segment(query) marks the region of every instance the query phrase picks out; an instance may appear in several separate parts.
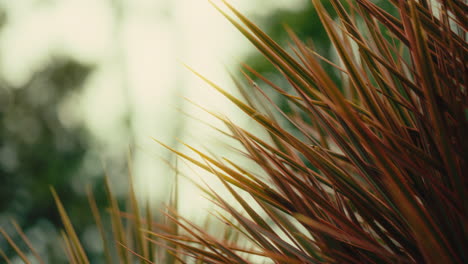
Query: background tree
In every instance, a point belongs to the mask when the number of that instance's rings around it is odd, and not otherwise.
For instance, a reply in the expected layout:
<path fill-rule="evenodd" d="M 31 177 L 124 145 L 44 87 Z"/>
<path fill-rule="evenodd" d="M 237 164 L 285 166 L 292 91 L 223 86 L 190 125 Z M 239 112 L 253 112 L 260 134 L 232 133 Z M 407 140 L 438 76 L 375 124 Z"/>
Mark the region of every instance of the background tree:
<path fill-rule="evenodd" d="M 66 56 L 58 55 L 50 58 L 48 62 L 38 68 L 24 84 L 18 86 L 10 83 L 4 77 L 0 77 L 0 226 L 8 231 L 12 226 L 10 220 L 15 219 L 34 243 L 47 252 L 50 263 L 59 263 L 63 255 L 55 245 L 58 235 L 56 228 L 61 222 L 48 186 L 54 186 L 58 189 L 63 200 L 69 205 L 70 213 L 76 219 L 75 223 L 83 232 L 92 221 L 88 205 L 79 189 L 87 183 L 80 180 L 78 185 L 78 178 L 87 179 L 92 178 L 97 179 L 90 171 L 83 168 L 83 163 L 93 142 L 90 134 L 79 117 L 74 117 L 70 110 L 70 105 L 80 92 L 87 78 L 93 69 L 93 65 L 86 65 Z M 0 240 L 0 248 L 4 250 L 9 248 L 2 236 Z M 2 25 L 7 19 L 6 14 L 2 13 Z M 8 256 L 13 252 L 7 251 Z M 98 200 L 103 198 L 98 195 Z"/>

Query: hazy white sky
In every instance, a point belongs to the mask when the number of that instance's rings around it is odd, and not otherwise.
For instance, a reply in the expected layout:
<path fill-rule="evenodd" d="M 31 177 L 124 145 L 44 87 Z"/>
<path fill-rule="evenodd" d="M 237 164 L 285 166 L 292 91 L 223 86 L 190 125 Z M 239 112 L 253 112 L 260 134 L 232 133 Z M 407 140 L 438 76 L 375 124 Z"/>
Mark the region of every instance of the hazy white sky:
<path fill-rule="evenodd" d="M 25 81 L 31 72 L 49 59 L 52 53 L 68 53 L 80 61 L 96 64 L 97 69 L 88 80 L 83 94 L 63 107 L 65 113 L 83 117 L 90 129 L 104 143 L 101 152 L 110 153 L 122 150 L 128 143 L 126 134 L 119 121 L 128 104 L 133 111 L 135 142 L 139 149 L 135 154 L 134 171 L 137 178 L 137 185 L 158 197 L 169 171 L 150 153 L 158 153 L 164 156 L 164 152 L 150 137 L 157 138 L 165 142 L 171 142 L 176 134 L 189 141 L 196 139 L 205 143 L 213 136 L 206 136 L 206 128 L 195 121 L 187 121 L 182 132 L 173 129 L 180 115 L 175 108 L 180 107 L 203 120 L 209 117 L 187 105 L 181 105 L 183 95 L 208 108 L 226 113 L 233 112 L 233 107 L 182 66 L 181 62 L 186 63 L 227 89 L 232 88 L 224 65 L 232 65 L 241 60 L 247 49 L 252 47 L 206 0 L 25 0 L 0 0 L 7 9 L 9 19 L 0 42 L 1 69 L 10 82 L 19 84 Z M 234 0 L 230 2 L 244 12 L 268 13 L 277 8 L 298 8 L 308 0 Z M 112 8 L 111 2 L 121 2 L 123 11 L 121 19 L 116 19 L 116 10 Z M 191 193 L 191 189 L 184 189 L 181 193 Z"/>

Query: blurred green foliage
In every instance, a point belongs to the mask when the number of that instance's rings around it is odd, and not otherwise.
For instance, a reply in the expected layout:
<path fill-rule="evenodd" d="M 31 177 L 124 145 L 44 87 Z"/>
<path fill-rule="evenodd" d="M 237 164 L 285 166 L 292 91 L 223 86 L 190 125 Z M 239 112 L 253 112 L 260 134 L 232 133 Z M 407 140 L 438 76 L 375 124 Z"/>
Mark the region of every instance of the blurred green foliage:
<path fill-rule="evenodd" d="M 1 124 L 0 137 L 1 141 L 0 150 L 0 173 L 1 181 L 5 183 L 1 188 L 0 197 L 0 208 L 4 211 L 9 211 L 22 219 L 35 219 L 56 214 L 51 202 L 48 207 L 41 203 L 50 199 L 49 185 L 56 186 L 69 196 L 73 194 L 70 184 L 69 179 L 79 168 L 87 149 L 86 137 L 88 136 L 83 126 L 66 127 L 58 109 L 60 104 L 73 92 L 79 89 L 91 68 L 65 58 L 61 58 L 53 61 L 42 69 L 33 74 L 27 83 L 20 87 L 12 87 L 4 82 L 1 88 L 2 100 L 0 115 Z"/>
<path fill-rule="evenodd" d="M 93 222 L 86 199 L 83 194 L 76 191 L 76 183 L 85 184 L 80 178 L 91 178 L 93 175 L 82 175 L 89 172 L 83 169 L 83 162 L 92 143 L 92 139 L 83 122 L 69 113 L 66 106 L 82 89 L 87 78 L 93 69 L 93 65 L 86 65 L 72 58 L 62 55 L 52 57 L 29 76 L 22 85 L 14 85 L 7 82 L 5 77 L 0 75 L 0 226 L 7 230 L 12 228 L 10 220 L 15 219 L 30 236 L 32 241 L 41 242 L 41 246 L 47 253 L 50 263 L 59 263 L 60 256 L 56 256 L 55 241 L 58 232 L 56 228 L 62 225 L 48 186 L 54 186 L 59 192 L 79 230 L 83 230 Z M 0 248 L 11 254 L 11 249 L 1 237 Z M 41 239 L 35 240 L 34 232 L 46 233 Z M 2 26 L 8 19 L 4 12 L 0 20 Z M 98 201 L 104 197 L 97 195 Z"/>
<path fill-rule="evenodd" d="M 54 203 L 51 197 L 49 186 L 54 186 L 60 191 L 62 199 L 70 207 L 70 214 L 75 216 L 77 226 L 83 226 L 91 222 L 88 206 L 83 196 L 75 192 L 72 185 L 72 177 L 80 177 L 82 164 L 90 144 L 90 136 L 83 124 L 72 120 L 65 120 L 69 118 L 60 107 L 75 93 L 81 89 L 85 80 L 93 68 L 88 65 L 84 65 L 69 58 L 57 57 L 32 74 L 28 81 L 23 85 L 16 87 L 2 80 L 0 90 L 0 173 L 0 224 L 6 225 L 10 218 L 15 218 L 26 231 L 45 219 L 49 221 L 55 226 L 60 226 L 60 220 Z"/>

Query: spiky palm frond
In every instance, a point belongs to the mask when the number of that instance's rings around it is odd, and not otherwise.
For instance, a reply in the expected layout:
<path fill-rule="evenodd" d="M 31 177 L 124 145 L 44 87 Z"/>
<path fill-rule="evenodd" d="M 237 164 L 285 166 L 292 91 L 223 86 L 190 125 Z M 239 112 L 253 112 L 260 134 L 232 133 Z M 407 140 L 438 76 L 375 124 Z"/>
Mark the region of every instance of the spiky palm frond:
<path fill-rule="evenodd" d="M 465 251 L 467 245 L 466 186 L 468 142 L 464 138 L 468 135 L 467 110 L 467 68 L 466 15 L 467 5 L 461 1 L 390 1 L 398 12 L 392 15 L 370 0 L 330 1 L 337 20 L 333 20 L 319 0 L 313 0 L 314 5 L 337 55 L 337 60 L 325 59 L 300 40 L 289 30 L 293 44 L 289 53 L 228 3 L 224 2 L 233 16 L 216 7 L 277 68 L 293 89 L 277 86 L 246 65 L 245 75 L 249 84 L 265 96 L 259 100 L 272 105 L 291 126 L 284 126 L 251 97 L 244 101 L 233 96 L 200 74 L 194 72 L 220 92 L 267 130 L 271 139 L 263 139 L 217 115 L 226 125 L 232 134 L 244 147 L 238 150 L 257 164 L 269 178 L 265 179 L 227 160 L 221 161 L 192 148 L 206 163 L 201 162 L 183 153 L 178 154 L 217 176 L 243 209 L 237 210 L 221 194 L 208 190 L 212 199 L 237 221 L 225 221 L 252 242 L 252 250 L 276 263 L 464 263 L 468 261 Z M 192 248 L 183 248 L 199 260 L 202 256 L 212 263 L 249 263 L 249 254 L 241 254 L 226 242 L 220 241 L 202 231 L 192 239 L 209 246 L 208 252 L 198 252 Z M 293 111 L 284 114 L 253 81 L 253 77 L 283 97 L 292 107 Z M 324 68 L 325 63 L 331 65 L 341 74 L 341 82 L 336 84 Z M 250 205 L 240 193 L 240 189 L 251 195 L 257 205 Z M 177 241 L 182 248 L 185 241 Z"/>

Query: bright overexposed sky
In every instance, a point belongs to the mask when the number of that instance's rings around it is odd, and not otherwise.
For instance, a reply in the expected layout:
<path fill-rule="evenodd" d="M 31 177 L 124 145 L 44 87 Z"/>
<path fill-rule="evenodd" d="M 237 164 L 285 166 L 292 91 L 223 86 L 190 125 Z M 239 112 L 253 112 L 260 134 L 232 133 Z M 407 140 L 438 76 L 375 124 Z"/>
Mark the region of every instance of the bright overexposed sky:
<path fill-rule="evenodd" d="M 7 11 L 8 20 L 0 40 L 0 69 L 12 84 L 20 84 L 26 81 L 31 73 L 50 58 L 51 54 L 68 54 L 80 61 L 96 65 L 96 69 L 87 81 L 82 95 L 63 107 L 64 115 L 70 114 L 70 108 L 74 111 L 73 115 L 82 117 L 91 131 L 100 141 L 99 155 L 111 155 L 115 152 L 125 150 L 129 140 L 121 121 L 123 113 L 130 107 L 133 121 L 132 127 L 136 148 L 133 164 L 137 187 L 152 198 L 161 198 L 172 174 L 153 154 L 164 156 L 168 154 L 150 138 L 156 138 L 164 142 L 172 142 L 175 135 L 188 142 L 197 141 L 208 144 L 214 141 L 212 134 L 207 134 L 207 128 L 195 121 L 187 120 L 181 121 L 177 107 L 201 119 L 209 120 L 208 116 L 185 102 L 181 97 L 187 97 L 207 108 L 228 114 L 234 112 L 234 107 L 182 66 L 182 62 L 187 64 L 228 90 L 233 89 L 225 65 L 232 70 L 251 47 L 241 34 L 205 0 L 6 0 L 0 0 Z M 232 4 L 247 14 L 265 14 L 279 8 L 299 8 L 308 0 L 231 0 Z M 189 187 L 182 187 L 181 193 L 191 198 L 191 203 L 186 203 L 187 210 L 203 200 Z M 111 3 L 120 3 L 120 12 Z M 232 114 L 233 119 L 237 119 L 237 114 Z M 173 127 L 182 124 L 180 128 Z"/>

